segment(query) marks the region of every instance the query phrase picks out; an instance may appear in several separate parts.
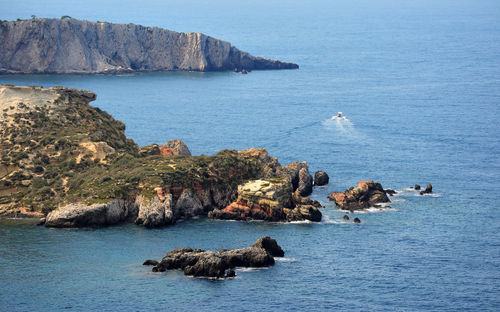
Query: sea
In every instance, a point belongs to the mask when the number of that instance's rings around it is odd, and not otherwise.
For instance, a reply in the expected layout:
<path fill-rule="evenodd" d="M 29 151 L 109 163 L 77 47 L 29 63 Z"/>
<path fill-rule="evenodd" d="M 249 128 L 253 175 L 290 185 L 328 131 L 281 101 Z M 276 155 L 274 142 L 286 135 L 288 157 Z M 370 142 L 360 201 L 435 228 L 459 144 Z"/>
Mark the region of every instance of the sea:
<path fill-rule="evenodd" d="M 36 226 L 34 220 L 4 219 L 0 221 L 0 311 L 466 311 L 500 311 L 500 2 L 496 0 L 396 0 L 296 1 L 256 0 L 110 1 L 0 0 L 0 19 L 71 16 L 80 19 L 162 27 L 181 32 L 201 32 L 226 41 L 254 55 L 297 63 L 299 70 L 254 71 L 246 75 L 229 72 L 202 73 L 196 72 L 150 73 L 120 75 L 28 75 L 0 76 L 0 84 L 63 86 L 92 90 L 99 96 L 93 104 L 126 123 L 126 134 L 142 146 L 182 138 L 194 155 L 211 155 L 223 149 L 265 148 L 284 165 L 293 161 L 308 161 L 311 173 L 323 169 L 331 176 L 329 185 L 315 188 L 311 198 L 323 203 L 323 222 L 280 223 L 215 221 L 202 218 L 184 221 L 170 227 L 149 229 L 129 224 L 96 229 L 52 229 Z M 185 277 L 181 271 L 154 273 L 141 263 L 147 259 L 161 259 L 171 248 L 188 247 L 212 250 L 247 247 L 264 234 L 276 239 L 286 256 L 267 269 L 238 269 L 235 279 L 215 280 Z M 327 197 L 330 191 L 343 191 L 361 180 L 374 180 L 398 192 L 387 207 L 353 214 L 349 222 Z M 432 184 L 434 192 L 422 197 L 409 186 Z M 359 217 L 361 224 L 353 224 L 352 217 Z M 342 111 L 345 119 L 332 118 Z"/>

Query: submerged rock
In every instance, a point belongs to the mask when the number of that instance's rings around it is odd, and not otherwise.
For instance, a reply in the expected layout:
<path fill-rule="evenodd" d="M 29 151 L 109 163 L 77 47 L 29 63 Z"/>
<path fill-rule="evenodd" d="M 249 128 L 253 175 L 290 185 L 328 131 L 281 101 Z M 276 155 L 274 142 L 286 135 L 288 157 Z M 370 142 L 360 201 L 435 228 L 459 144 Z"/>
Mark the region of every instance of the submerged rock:
<path fill-rule="evenodd" d="M 314 176 L 314 185 L 318 186 L 322 186 L 328 184 L 329 182 L 329 178 L 328 174 L 324 171 L 320 170 L 321 171 L 317 171 Z"/>
<path fill-rule="evenodd" d="M 373 206 L 378 203 L 390 202 L 390 201 L 380 183 L 372 181 L 360 181 L 355 189 L 352 187 L 344 192 L 333 192 L 327 197 L 331 200 L 334 201 L 339 208 L 345 210 L 354 210 L 365 209 Z"/>
<path fill-rule="evenodd" d="M 183 270 L 185 275 L 200 277 L 223 278 L 236 276 L 233 268 L 238 267 L 264 267 L 274 265 L 275 262 L 274 257 L 280 257 L 284 256 L 284 252 L 274 239 L 267 237 L 261 237 L 250 247 L 245 248 L 228 250 L 222 249 L 218 251 L 207 251 L 199 249 L 183 248 L 177 248 L 167 253 L 165 257 L 151 270 L 154 272 L 163 272 L 167 270 L 178 269 Z"/>

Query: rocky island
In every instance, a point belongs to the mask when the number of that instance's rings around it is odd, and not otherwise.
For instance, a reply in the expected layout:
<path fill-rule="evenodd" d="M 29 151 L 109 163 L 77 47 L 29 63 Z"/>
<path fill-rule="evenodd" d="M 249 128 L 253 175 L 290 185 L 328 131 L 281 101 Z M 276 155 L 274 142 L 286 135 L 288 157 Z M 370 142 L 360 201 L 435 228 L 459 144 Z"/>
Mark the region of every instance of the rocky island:
<path fill-rule="evenodd" d="M 224 150 L 212 156 L 192 156 L 187 146 L 180 140 L 170 141 L 161 146 L 156 144 L 140 147 L 124 135 L 125 125 L 100 109 L 88 104 L 97 98 L 93 92 L 61 87 L 44 88 L 3 85 L 0 90 L 0 216 L 47 216 L 41 223 L 53 227 L 78 227 L 111 225 L 123 222 L 131 222 L 148 227 L 154 227 L 174 224 L 177 220 L 200 216 L 224 219 L 247 220 L 257 219 L 270 221 L 321 220 L 320 204 L 306 197 L 311 193 L 313 181 L 306 162 L 294 162 L 284 167 L 264 149 Z"/>
<path fill-rule="evenodd" d="M 114 24 L 106 22 L 92 22 L 68 18 L 54 19 L 46 18 L 5 22 L 0 22 L 0 74 L 85 74 L 172 71 L 220 71 L 233 70 L 245 73 L 251 70 L 278 69 L 298 69 L 296 64 L 256 57 L 237 49 L 228 42 L 216 39 L 200 33 L 180 33 L 156 27 L 148 27 L 132 24 Z"/>
<path fill-rule="evenodd" d="M 154 265 L 152 272 L 163 272 L 167 270 L 178 269 L 183 271 L 185 275 L 197 277 L 218 278 L 227 278 L 236 276 L 234 268 L 239 267 L 265 267 L 273 265 L 275 262 L 274 257 L 284 257 L 284 252 L 274 239 L 266 236 L 259 238 L 251 247 L 230 250 L 222 249 L 218 251 L 206 251 L 201 249 L 183 248 L 177 248 L 167 253 L 165 257 L 159 262 L 154 260 L 146 260 L 143 265 Z"/>

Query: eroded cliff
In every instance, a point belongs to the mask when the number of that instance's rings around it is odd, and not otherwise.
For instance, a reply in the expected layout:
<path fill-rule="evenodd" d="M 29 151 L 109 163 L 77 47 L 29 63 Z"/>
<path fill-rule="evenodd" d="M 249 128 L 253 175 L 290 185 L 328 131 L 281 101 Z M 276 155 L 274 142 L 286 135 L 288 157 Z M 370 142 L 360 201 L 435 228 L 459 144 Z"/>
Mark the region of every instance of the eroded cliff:
<path fill-rule="evenodd" d="M 296 64 L 255 57 L 234 47 L 230 43 L 199 33 L 180 33 L 156 27 L 148 27 L 132 24 L 115 24 L 103 22 L 93 22 L 70 19 L 33 19 L 0 23 L 0 73 L 82 73 L 86 74 L 97 73 L 108 73 L 162 71 L 222 71 L 227 70 L 290 69 L 299 68 Z"/>

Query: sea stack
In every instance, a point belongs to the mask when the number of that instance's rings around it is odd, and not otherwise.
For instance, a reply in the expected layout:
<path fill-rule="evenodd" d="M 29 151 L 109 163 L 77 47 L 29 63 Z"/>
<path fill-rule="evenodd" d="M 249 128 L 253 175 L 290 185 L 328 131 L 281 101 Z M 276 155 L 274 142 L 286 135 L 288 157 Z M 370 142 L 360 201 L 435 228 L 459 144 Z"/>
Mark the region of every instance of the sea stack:
<path fill-rule="evenodd" d="M 294 69 L 299 68 L 297 64 L 256 57 L 237 49 L 228 42 L 216 39 L 201 33 L 180 33 L 156 27 L 148 27 L 132 24 L 114 24 L 106 22 L 94 22 L 72 19 L 44 19 L 0 22 L 0 74 L 83 74 L 169 71 L 214 71 L 239 70 Z"/>

